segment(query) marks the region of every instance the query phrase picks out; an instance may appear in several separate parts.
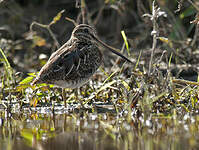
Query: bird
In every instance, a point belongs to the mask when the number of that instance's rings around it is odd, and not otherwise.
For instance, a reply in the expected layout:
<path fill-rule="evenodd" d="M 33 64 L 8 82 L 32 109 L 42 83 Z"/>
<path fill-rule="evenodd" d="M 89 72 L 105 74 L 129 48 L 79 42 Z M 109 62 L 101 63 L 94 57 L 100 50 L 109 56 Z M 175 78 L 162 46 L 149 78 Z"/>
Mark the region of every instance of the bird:
<path fill-rule="evenodd" d="M 74 89 L 80 87 L 86 83 L 98 69 L 102 63 L 103 59 L 103 54 L 102 54 L 100 46 L 102 46 L 131 63 L 133 63 L 132 61 L 120 53 L 117 49 L 110 46 L 101 41 L 97 35 L 95 28 L 87 24 L 78 24 L 73 30 L 70 39 L 64 44 L 56 51 L 52 53 L 49 59 L 46 64 L 42 67 L 35 79 L 33 80 L 32 85 L 42 83 L 52 84 L 63 89 L 67 88 Z"/>

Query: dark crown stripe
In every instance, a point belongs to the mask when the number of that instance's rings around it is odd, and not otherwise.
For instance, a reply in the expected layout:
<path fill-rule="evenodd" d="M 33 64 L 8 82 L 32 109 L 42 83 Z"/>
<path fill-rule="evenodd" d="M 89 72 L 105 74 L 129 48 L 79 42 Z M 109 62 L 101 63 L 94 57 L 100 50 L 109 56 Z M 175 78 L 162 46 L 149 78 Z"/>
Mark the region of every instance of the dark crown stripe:
<path fill-rule="evenodd" d="M 79 33 L 76 35 L 77 37 L 78 38 L 84 39 L 90 41 L 93 39 L 93 35 L 91 34 L 87 34 Z"/>
<path fill-rule="evenodd" d="M 85 27 L 89 28 L 93 30 L 94 28 L 89 25 L 85 24 L 81 24 L 77 26 L 76 27 L 76 28 Z"/>

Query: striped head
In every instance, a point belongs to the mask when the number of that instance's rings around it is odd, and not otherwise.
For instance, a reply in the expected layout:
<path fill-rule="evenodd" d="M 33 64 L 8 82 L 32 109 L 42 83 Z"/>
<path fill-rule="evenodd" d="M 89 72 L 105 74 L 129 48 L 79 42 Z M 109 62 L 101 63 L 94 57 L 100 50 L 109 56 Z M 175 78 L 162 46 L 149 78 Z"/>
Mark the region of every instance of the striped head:
<path fill-rule="evenodd" d="M 113 53 L 121 57 L 131 63 L 133 63 L 133 62 L 119 52 L 120 50 L 114 48 L 101 41 L 98 37 L 95 29 L 92 27 L 86 24 L 81 24 L 77 26 L 76 26 L 73 31 L 72 34 L 71 39 L 75 38 L 74 37 L 80 40 L 81 41 L 83 41 L 88 43 L 89 42 L 93 42 L 91 43 L 95 42 L 98 46 L 100 44 L 102 46 L 106 48 L 112 52 Z"/>
<path fill-rule="evenodd" d="M 84 40 L 88 41 L 95 40 L 96 42 L 97 36 L 96 30 L 92 27 L 86 24 L 81 24 L 77 26 L 76 26 L 73 31 L 72 34 L 72 36 L 80 40 Z"/>

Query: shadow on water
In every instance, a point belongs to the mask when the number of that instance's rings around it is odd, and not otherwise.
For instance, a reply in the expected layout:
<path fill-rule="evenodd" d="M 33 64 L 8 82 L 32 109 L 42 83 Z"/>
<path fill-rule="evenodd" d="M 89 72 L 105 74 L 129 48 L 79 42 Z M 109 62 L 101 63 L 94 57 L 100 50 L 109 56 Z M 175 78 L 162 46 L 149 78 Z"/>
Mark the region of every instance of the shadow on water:
<path fill-rule="evenodd" d="M 146 119 L 143 118 L 145 117 L 133 118 L 130 121 L 125 119 L 128 117 L 123 117 L 122 114 L 106 113 L 89 113 L 85 112 L 81 113 L 75 113 L 55 114 L 49 113 L 45 114 L 39 113 L 13 113 L 9 119 L 2 116 L 6 115 L 2 111 L 0 122 L 0 149 L 3 150 L 75 150 L 118 150 L 122 149 L 127 150 L 135 149 L 139 150 L 146 149 L 161 150 L 174 149 L 198 149 L 199 147 L 197 143 L 199 142 L 198 129 L 199 118 L 196 116 L 184 116 L 180 118 L 175 118 L 168 117 L 168 118 L 157 116 L 150 116 Z"/>

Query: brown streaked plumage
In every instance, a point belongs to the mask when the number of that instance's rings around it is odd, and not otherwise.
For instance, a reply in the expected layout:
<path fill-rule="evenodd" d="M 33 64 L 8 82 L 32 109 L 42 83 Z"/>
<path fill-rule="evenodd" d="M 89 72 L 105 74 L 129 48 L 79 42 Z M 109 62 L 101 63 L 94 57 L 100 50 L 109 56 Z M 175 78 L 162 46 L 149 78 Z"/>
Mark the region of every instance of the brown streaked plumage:
<path fill-rule="evenodd" d="M 102 62 L 102 54 L 99 48 L 99 44 L 107 48 L 114 53 L 118 55 L 124 59 L 130 62 L 130 60 L 121 54 L 115 49 L 107 45 L 98 39 L 96 32 L 94 28 L 88 25 L 84 24 L 79 24 L 81 25 L 76 26 L 73 31 L 70 39 L 65 44 L 52 54 L 48 61 L 42 68 L 39 73 L 37 77 L 32 83 L 33 84 L 40 83 L 44 83 L 53 84 L 60 87 L 65 88 L 71 88 L 73 89 L 79 87 L 88 81 L 91 76 L 97 71 Z"/>

